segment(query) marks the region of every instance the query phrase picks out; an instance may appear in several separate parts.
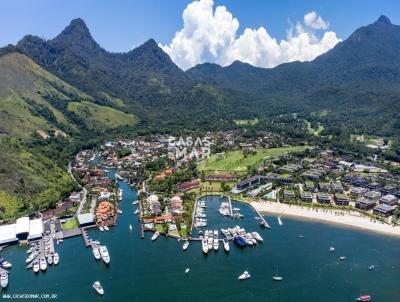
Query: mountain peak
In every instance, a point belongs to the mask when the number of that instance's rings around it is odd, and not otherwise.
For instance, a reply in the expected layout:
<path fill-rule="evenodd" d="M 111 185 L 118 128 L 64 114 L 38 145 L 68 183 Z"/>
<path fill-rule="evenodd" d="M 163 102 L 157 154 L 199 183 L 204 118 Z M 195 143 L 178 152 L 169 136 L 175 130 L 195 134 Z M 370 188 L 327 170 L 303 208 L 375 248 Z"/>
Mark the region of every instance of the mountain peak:
<path fill-rule="evenodd" d="M 375 23 L 384 24 L 390 25 L 392 24 L 390 20 L 387 16 L 383 15 L 381 15 Z"/>
<path fill-rule="evenodd" d="M 93 39 L 87 26 L 81 18 L 76 18 L 78 19 L 73 19 L 70 23 L 54 40 L 64 42 L 70 44 L 79 44 L 85 47 L 97 47 L 98 45 Z"/>

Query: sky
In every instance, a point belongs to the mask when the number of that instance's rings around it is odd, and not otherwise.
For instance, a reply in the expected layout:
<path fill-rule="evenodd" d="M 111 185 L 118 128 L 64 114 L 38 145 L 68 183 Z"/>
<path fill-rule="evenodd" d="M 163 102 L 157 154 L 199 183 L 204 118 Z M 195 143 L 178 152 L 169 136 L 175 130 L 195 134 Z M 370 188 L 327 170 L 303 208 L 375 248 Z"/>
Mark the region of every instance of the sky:
<path fill-rule="evenodd" d="M 106 50 L 116 52 L 126 52 L 152 38 L 169 54 L 175 63 L 183 69 L 187 69 L 199 63 L 212 62 L 225 66 L 237 59 L 261 67 L 273 67 L 279 64 L 296 60 L 305 61 L 310 60 L 332 48 L 339 42 L 345 39 L 357 28 L 372 23 L 382 14 L 388 16 L 394 24 L 400 24 L 400 0 L 375 1 L 371 0 L 349 0 L 343 1 L 321 0 L 289 0 L 285 1 L 241 0 L 144 0 L 140 1 L 78 0 L 0 0 L 0 46 L 15 44 L 26 34 L 32 34 L 47 39 L 55 37 L 73 19 L 79 17 L 85 21 L 94 39 Z"/>

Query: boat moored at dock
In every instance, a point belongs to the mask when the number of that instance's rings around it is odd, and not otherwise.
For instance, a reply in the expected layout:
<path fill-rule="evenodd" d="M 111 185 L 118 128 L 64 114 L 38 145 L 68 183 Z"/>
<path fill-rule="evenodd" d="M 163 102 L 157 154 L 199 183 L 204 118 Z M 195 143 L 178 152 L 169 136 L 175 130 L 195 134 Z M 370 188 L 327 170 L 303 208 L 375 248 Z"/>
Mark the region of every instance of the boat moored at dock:
<path fill-rule="evenodd" d="M 229 244 L 229 240 L 226 238 L 224 238 L 223 241 L 223 245 L 225 252 L 226 252 L 228 253 L 230 249 Z"/>
<path fill-rule="evenodd" d="M 154 241 L 160 236 L 160 232 L 158 231 L 157 231 L 152 235 L 151 240 Z"/>
<path fill-rule="evenodd" d="M 40 267 L 41 270 L 44 271 L 47 269 L 47 264 L 46 259 L 45 257 L 41 257 L 39 261 Z"/>
<path fill-rule="evenodd" d="M 105 264 L 109 264 L 110 262 L 110 256 L 108 250 L 106 246 L 101 246 L 99 249 L 101 257 L 101 258 Z"/>
<path fill-rule="evenodd" d="M 0 276 L 0 284 L 2 288 L 6 288 L 8 285 L 8 273 L 7 271 L 3 271 Z"/>

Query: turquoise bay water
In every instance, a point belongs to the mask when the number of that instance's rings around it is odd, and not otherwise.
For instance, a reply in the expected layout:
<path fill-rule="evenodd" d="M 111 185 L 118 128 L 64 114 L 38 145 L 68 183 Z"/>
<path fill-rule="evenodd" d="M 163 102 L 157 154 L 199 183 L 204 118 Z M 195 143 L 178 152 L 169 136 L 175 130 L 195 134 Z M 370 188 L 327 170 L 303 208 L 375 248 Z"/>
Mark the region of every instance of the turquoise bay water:
<path fill-rule="evenodd" d="M 256 230 L 264 237 L 264 243 L 252 248 L 239 249 L 231 243 L 231 253 L 225 254 L 221 245 L 219 251 L 204 256 L 201 251 L 201 244 L 194 241 L 186 252 L 182 251 L 182 242 L 160 236 L 154 243 L 150 239 L 151 233 L 146 233 L 146 239 L 140 239 L 139 224 L 132 202 L 137 194 L 124 183 L 119 182 L 124 194 L 121 206 L 123 212 L 118 219 L 118 225 L 107 232 L 89 231 L 90 236 L 107 245 L 111 256 L 111 264 L 108 268 L 101 262 L 95 262 L 90 249 L 85 248 L 81 236 L 66 240 L 56 248 L 61 258 L 59 265 L 48 268 L 47 272 L 36 275 L 30 270 L 25 269 L 26 248 L 15 246 L 7 248 L 1 255 L 13 263 L 9 287 L 1 294 L 32 293 L 56 293 L 59 301 L 175 301 L 298 301 L 354 301 L 362 289 L 367 289 L 375 301 L 400 301 L 399 281 L 400 277 L 400 239 L 393 238 L 311 222 L 282 218 L 284 226 L 279 226 L 275 216 L 266 216 L 271 226 L 270 230 L 260 228 L 254 218 L 256 214 L 246 205 L 235 202 L 234 207 L 239 207 L 246 218 L 239 220 L 222 217 L 217 212 L 220 201 L 219 197 L 207 197 L 207 213 L 210 229 L 239 225 L 250 231 Z M 105 290 L 105 297 L 99 297 L 91 287 L 94 280 L 100 280 Z M 284 279 L 280 284 L 271 280 L 277 266 Z M 246 269 L 253 275 L 251 279 L 241 282 L 236 279 Z M 329 246 L 335 246 L 336 252 L 329 253 Z M 369 265 L 375 265 L 375 271 L 368 271 Z M 191 269 L 188 275 L 183 274 L 187 266 Z M 348 257 L 345 261 L 338 260 L 341 255 Z M 133 231 L 129 231 L 129 224 L 133 224 Z M 301 233 L 305 238 L 298 238 Z"/>

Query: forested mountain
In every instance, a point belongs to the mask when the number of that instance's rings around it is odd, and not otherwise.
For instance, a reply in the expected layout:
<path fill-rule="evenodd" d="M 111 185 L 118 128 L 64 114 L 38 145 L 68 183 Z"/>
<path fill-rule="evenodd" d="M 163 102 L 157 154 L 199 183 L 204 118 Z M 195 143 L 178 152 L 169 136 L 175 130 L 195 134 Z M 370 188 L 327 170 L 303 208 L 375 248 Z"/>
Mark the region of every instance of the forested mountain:
<path fill-rule="evenodd" d="M 311 62 L 296 62 L 284 64 L 272 69 L 257 68 L 245 63 L 235 62 L 231 66 L 223 67 L 213 64 L 201 64 L 188 70 L 187 74 L 196 79 L 227 89 L 241 92 L 246 94 L 265 109 L 274 108 L 279 111 L 311 113 L 325 110 L 330 113 L 324 117 L 326 122 L 343 123 L 355 131 L 385 134 L 400 134 L 399 112 L 400 100 L 400 26 L 393 25 L 387 17 L 381 16 L 375 23 L 358 29 L 347 39 Z"/>

